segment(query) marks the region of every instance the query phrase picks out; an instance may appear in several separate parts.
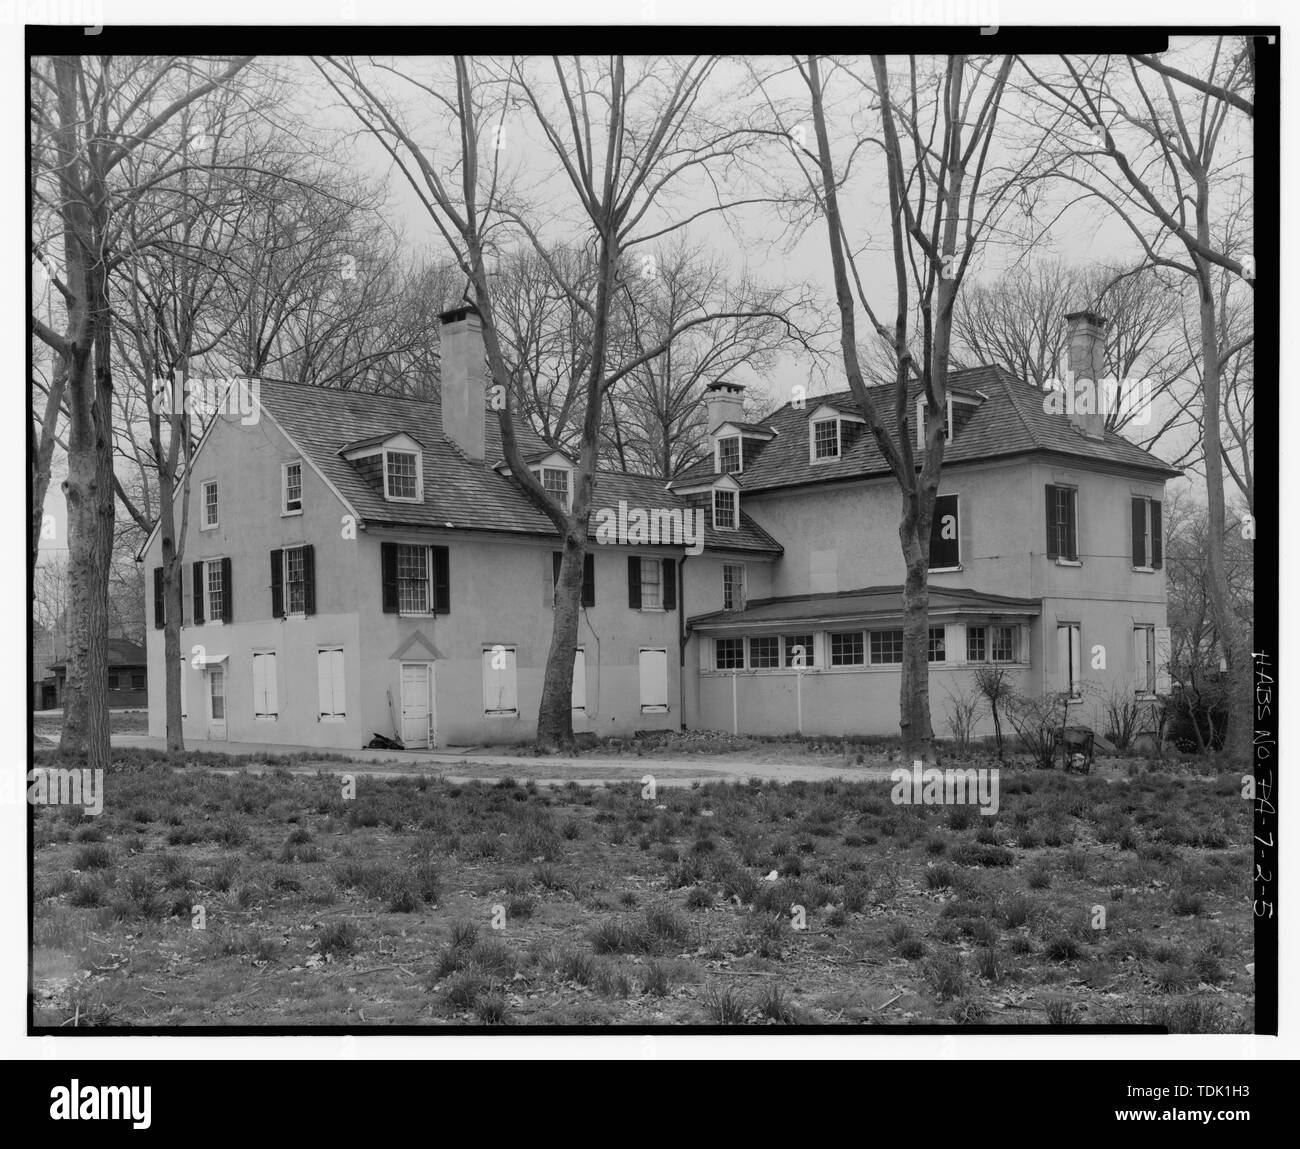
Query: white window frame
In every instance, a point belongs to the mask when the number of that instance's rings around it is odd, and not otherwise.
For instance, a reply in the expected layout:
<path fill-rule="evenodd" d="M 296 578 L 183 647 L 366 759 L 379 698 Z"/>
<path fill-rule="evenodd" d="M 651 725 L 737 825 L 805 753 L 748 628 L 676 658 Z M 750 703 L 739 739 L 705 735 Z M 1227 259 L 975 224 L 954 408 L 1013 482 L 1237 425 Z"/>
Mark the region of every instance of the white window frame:
<path fill-rule="evenodd" d="M 915 420 L 917 448 L 922 451 L 925 447 L 925 435 L 924 414 L 926 402 L 924 394 L 917 399 Z M 953 435 L 953 417 L 954 401 L 952 396 L 948 396 L 946 400 L 946 413 L 944 437 L 945 444 L 951 443 Z"/>
<path fill-rule="evenodd" d="M 722 565 L 723 585 L 723 609 L 729 611 L 744 611 L 747 593 L 747 577 L 746 564 L 742 562 L 728 562 L 724 561 Z M 739 602 L 728 607 L 726 599 L 728 583 L 727 574 L 728 569 L 739 569 L 740 574 L 739 585 Z"/>
<path fill-rule="evenodd" d="M 435 575 L 431 545 L 407 543 L 397 543 L 398 550 L 395 559 L 397 566 L 398 613 L 400 617 L 428 617 L 434 615 L 433 604 L 435 595 L 434 588 L 434 579 Z M 423 610 L 405 610 L 402 605 L 402 596 L 403 580 L 401 574 L 402 553 L 403 547 L 418 550 L 423 553 L 425 574 L 425 602 Z"/>
<path fill-rule="evenodd" d="M 715 530 L 734 531 L 739 530 L 739 503 L 738 492 L 733 489 L 723 488 L 715 488 L 712 493 L 713 526 Z M 730 496 L 731 502 L 732 525 L 726 526 L 719 521 L 718 510 L 719 495 Z"/>
<path fill-rule="evenodd" d="M 219 504 L 220 497 L 218 479 L 202 481 L 200 496 L 200 531 L 206 531 L 216 529 L 219 525 L 219 517 L 220 513 Z M 216 517 L 209 521 L 208 516 L 209 507 L 208 496 L 209 487 L 216 491 L 216 497 L 211 504 L 212 508 L 216 513 Z"/>
<path fill-rule="evenodd" d="M 869 632 L 861 628 L 850 628 L 846 630 L 827 631 L 826 644 L 826 659 L 825 664 L 828 670 L 853 670 L 871 665 L 870 658 L 870 641 Z M 836 635 L 850 635 L 856 633 L 862 640 L 861 648 L 862 656 L 861 661 L 847 662 L 835 662 L 834 641 Z"/>
<path fill-rule="evenodd" d="M 898 660 L 877 660 L 872 649 L 872 636 L 878 634 L 903 634 L 904 627 L 879 627 L 867 630 L 865 651 L 866 659 L 866 665 L 873 667 L 901 667 L 905 656 L 905 637 L 900 644 Z"/>
<path fill-rule="evenodd" d="M 501 644 L 483 645 L 482 656 L 483 711 L 485 718 L 515 718 L 519 717 L 518 699 L 517 646 Z M 489 709 L 488 703 L 491 696 L 491 687 L 489 683 L 489 674 L 496 675 L 501 674 L 508 675 L 514 706 Z M 507 657 L 507 666 L 499 670 L 491 666 L 491 658 L 499 652 L 504 652 Z"/>
<path fill-rule="evenodd" d="M 273 721 L 278 719 L 278 661 L 276 651 L 269 649 L 255 649 L 251 652 L 252 672 L 253 712 L 254 720 L 269 720 Z M 259 676 L 261 680 L 259 691 Z"/>
<path fill-rule="evenodd" d="M 722 673 L 731 673 L 746 669 L 747 650 L 744 638 L 737 636 L 720 636 L 713 639 L 713 660 L 710 669 Z M 720 653 L 719 644 L 724 642 L 731 643 L 739 642 L 740 661 L 739 665 L 732 667 L 722 667 L 718 665 Z"/>
<path fill-rule="evenodd" d="M 317 713 L 319 722 L 345 722 L 347 717 L 346 678 L 346 659 L 342 645 L 332 645 L 317 647 L 317 682 L 318 694 Z M 320 661 L 322 654 L 339 655 L 338 661 L 341 666 L 342 674 L 342 698 L 337 697 L 334 688 L 337 683 L 333 670 L 334 660 L 331 656 L 331 693 L 329 701 L 331 709 L 328 713 L 321 708 L 326 700 L 320 695 Z M 335 709 L 341 700 L 342 710 Z"/>
<path fill-rule="evenodd" d="M 303 512 L 303 467 L 301 459 L 297 459 L 282 464 L 281 471 L 281 517 L 300 516 Z M 297 507 L 290 507 L 289 490 L 289 472 L 292 467 L 298 467 L 298 492 Z"/>
<path fill-rule="evenodd" d="M 1156 569 L 1152 564 L 1154 556 L 1153 551 L 1153 537 L 1152 504 L 1160 501 L 1146 495 L 1138 494 L 1131 497 L 1141 500 L 1144 505 L 1144 552 L 1147 562 L 1143 565 L 1133 564 L 1132 568 L 1134 572 L 1154 574 Z"/>
<path fill-rule="evenodd" d="M 809 424 L 809 462 L 814 465 L 837 461 L 842 457 L 842 435 L 841 420 L 836 416 L 829 416 L 818 419 L 812 419 Z M 833 423 L 835 427 L 835 453 L 830 455 L 818 456 L 816 451 L 818 426 L 827 423 Z"/>
<path fill-rule="evenodd" d="M 1135 671 L 1140 680 L 1145 671 L 1145 683 L 1135 686 L 1135 695 L 1140 698 L 1154 698 L 1157 693 L 1157 657 L 1156 628 L 1154 624 L 1135 623 L 1133 627 L 1134 641 Z M 1144 650 L 1141 661 L 1138 658 L 1138 635 L 1143 635 Z"/>
<path fill-rule="evenodd" d="M 662 559 L 641 556 L 639 560 L 640 564 L 641 611 L 664 612 L 663 599 L 664 575 Z M 648 584 L 645 575 L 647 564 L 652 564 L 659 573 L 654 583 Z M 653 585 L 656 589 L 658 601 L 652 604 L 646 602 L 646 585 Z"/>
<path fill-rule="evenodd" d="M 211 580 L 214 568 L 221 583 L 221 590 L 223 598 L 223 614 L 225 599 L 229 592 L 229 588 L 225 584 L 222 568 L 223 558 L 219 557 L 215 559 L 200 560 L 204 563 L 203 596 L 204 626 L 214 625 L 219 626 L 224 625 L 224 619 L 215 616 L 212 607 Z"/>
<path fill-rule="evenodd" d="M 743 437 L 738 433 L 733 435 L 722 436 L 717 439 L 715 447 L 715 474 L 738 474 L 743 472 Z M 733 441 L 736 445 L 736 455 L 737 465 L 734 470 L 724 470 L 722 456 L 722 443 Z"/>
<path fill-rule="evenodd" d="M 422 452 L 417 448 L 395 447 L 385 446 L 382 454 L 383 472 L 383 486 L 384 496 L 387 501 L 418 503 L 423 501 Z M 391 455 L 408 455 L 414 457 L 415 467 L 415 494 L 411 496 L 394 495 L 390 492 L 389 473 L 389 460 Z"/>
<path fill-rule="evenodd" d="M 297 618 L 306 617 L 305 545 L 282 548 L 282 574 L 281 578 L 283 599 L 282 606 L 285 618 Z M 295 552 L 304 555 L 303 602 L 303 609 L 293 610 L 291 606 L 290 554 Z"/>

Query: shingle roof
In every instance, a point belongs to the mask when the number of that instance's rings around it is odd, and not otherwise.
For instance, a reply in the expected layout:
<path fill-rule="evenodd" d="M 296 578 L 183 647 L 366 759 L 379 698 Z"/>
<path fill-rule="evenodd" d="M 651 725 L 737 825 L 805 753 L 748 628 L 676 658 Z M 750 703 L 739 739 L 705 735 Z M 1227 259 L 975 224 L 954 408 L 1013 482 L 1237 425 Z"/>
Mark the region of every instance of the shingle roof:
<path fill-rule="evenodd" d="M 704 630 L 780 623 L 823 622 L 834 619 L 886 618 L 903 617 L 902 585 L 888 585 L 836 592 L 781 597 L 750 601 L 742 611 L 718 611 L 692 617 L 689 621 L 692 628 Z M 968 589 L 930 586 L 930 617 L 956 613 L 1022 614 L 1035 615 L 1041 611 L 1041 600 L 984 593 Z"/>
<path fill-rule="evenodd" d="M 435 396 L 419 399 L 372 394 L 262 379 L 258 395 L 261 404 L 365 521 L 394 525 L 496 531 L 557 536 L 554 526 L 512 480 L 493 469 L 492 462 L 504 456 L 496 419 L 486 418 L 485 462 L 472 461 L 442 433 L 440 400 Z M 390 502 L 337 452 L 345 445 L 400 433 L 409 434 L 424 446 L 422 464 L 426 499 L 421 503 Z M 616 506 L 620 498 L 644 507 L 687 507 L 687 501 L 667 490 L 660 479 L 602 471 L 597 475 L 595 507 Z M 740 530 L 720 533 L 706 526 L 706 546 L 780 554 L 781 546 L 742 512 Z M 519 425 L 516 435 L 525 458 L 549 454 L 551 449 L 532 429 Z"/>
<path fill-rule="evenodd" d="M 143 667 L 147 665 L 147 655 L 144 647 L 129 640 L 110 638 L 107 642 L 108 664 L 111 668 L 136 666 Z M 48 670 L 66 667 L 66 659 L 46 665 Z"/>
<path fill-rule="evenodd" d="M 994 365 L 953 372 L 949 389 L 957 394 L 982 393 L 986 398 L 944 451 L 944 467 L 999 457 L 1038 453 L 1071 456 L 1168 477 L 1182 473 L 1113 431 L 1107 431 L 1103 441 L 1086 438 L 1072 428 L 1065 416 L 1043 410 L 1043 392 Z M 765 419 L 763 424 L 780 431 L 736 477 L 744 489 L 751 491 L 890 473 L 888 466 L 869 429 L 858 435 L 839 460 L 809 463 L 807 419 L 816 408 L 830 406 L 847 413 L 860 413 L 851 390 L 807 398 L 804 410 L 785 405 Z M 713 474 L 711 460 L 704 460 L 677 477 L 678 486 L 705 480 Z M 892 432 L 895 425 L 892 399 L 878 404 L 886 429 Z M 913 409 L 920 389 L 914 386 L 908 413 Z"/>

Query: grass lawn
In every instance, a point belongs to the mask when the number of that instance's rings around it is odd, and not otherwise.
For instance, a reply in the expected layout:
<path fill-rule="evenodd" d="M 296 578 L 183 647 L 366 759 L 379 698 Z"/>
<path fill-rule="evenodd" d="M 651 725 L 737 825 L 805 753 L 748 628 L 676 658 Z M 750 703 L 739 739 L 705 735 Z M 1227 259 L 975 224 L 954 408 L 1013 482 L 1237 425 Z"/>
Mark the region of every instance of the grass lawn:
<path fill-rule="evenodd" d="M 1236 776 L 1070 776 L 1004 769 L 999 814 L 986 818 L 971 807 L 895 807 L 883 782 L 708 783 L 642 797 L 640 782 L 591 787 L 359 777 L 355 798 L 344 798 L 338 775 L 219 773 L 197 764 L 179 770 L 158 755 L 129 757 L 107 778 L 104 814 L 88 818 L 77 808 L 35 807 L 34 1007 L 37 1026 L 573 1024 L 1163 1024 L 1180 1031 L 1247 1032 L 1252 1026 L 1251 811 Z"/>

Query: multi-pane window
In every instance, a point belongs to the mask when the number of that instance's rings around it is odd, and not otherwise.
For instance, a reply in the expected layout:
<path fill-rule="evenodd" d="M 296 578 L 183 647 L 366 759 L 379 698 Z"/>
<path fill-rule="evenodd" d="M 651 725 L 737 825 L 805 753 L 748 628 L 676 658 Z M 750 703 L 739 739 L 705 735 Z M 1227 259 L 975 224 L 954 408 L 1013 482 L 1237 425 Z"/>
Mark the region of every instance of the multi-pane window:
<path fill-rule="evenodd" d="M 427 546 L 402 544 L 397 547 L 398 604 L 400 613 L 420 614 L 429 612 L 429 552 Z"/>
<path fill-rule="evenodd" d="M 864 664 L 864 644 L 862 631 L 832 632 L 830 636 L 830 662 L 831 666 L 860 665 Z"/>
<path fill-rule="evenodd" d="M 812 667 L 814 663 L 814 641 L 812 633 L 801 635 L 789 635 L 784 637 L 785 657 L 785 666 L 790 667 L 796 666 L 796 658 L 802 658 L 802 667 Z"/>
<path fill-rule="evenodd" d="M 1016 628 L 1011 626 L 996 626 L 991 628 L 991 645 L 990 656 L 992 662 L 1011 662 L 1016 660 Z"/>
<path fill-rule="evenodd" d="M 284 465 L 283 472 L 283 510 L 285 514 L 300 512 L 303 506 L 302 497 L 302 462 L 292 462 Z"/>
<path fill-rule="evenodd" d="M 542 482 L 544 489 L 554 497 L 566 509 L 569 505 L 570 490 L 569 485 L 569 470 L 562 468 L 544 467 L 542 471 Z"/>
<path fill-rule="evenodd" d="M 143 673 L 135 673 L 133 672 L 131 676 L 131 689 L 137 691 L 146 689 L 146 675 Z"/>
<path fill-rule="evenodd" d="M 715 642 L 715 668 L 720 670 L 744 668 L 744 638 L 717 638 Z"/>
<path fill-rule="evenodd" d="M 987 629 L 982 626 L 967 626 L 966 631 L 966 658 L 968 662 L 986 662 L 987 646 Z"/>
<path fill-rule="evenodd" d="M 839 457 L 840 453 L 839 431 L 838 420 L 833 418 L 813 422 L 813 457 L 818 460 Z"/>
<path fill-rule="evenodd" d="M 641 604 L 642 609 L 661 607 L 663 602 L 662 595 L 662 567 L 659 559 L 643 558 L 640 561 L 640 582 Z"/>
<path fill-rule="evenodd" d="M 1132 497 L 1131 502 L 1132 532 L 1132 558 L 1134 567 L 1145 570 L 1159 569 L 1162 565 L 1163 556 L 1162 535 L 1162 517 L 1160 501 L 1142 497 Z"/>
<path fill-rule="evenodd" d="M 418 498 L 418 484 L 417 455 L 413 452 L 389 450 L 385 454 L 386 493 L 388 498 L 414 500 Z"/>
<path fill-rule="evenodd" d="M 285 566 L 284 577 L 286 600 L 286 613 L 290 615 L 304 614 L 306 609 L 306 586 L 304 550 L 300 547 L 285 549 L 283 553 Z"/>
<path fill-rule="evenodd" d="M 871 631 L 870 638 L 871 664 L 875 665 L 882 664 L 895 664 L 903 662 L 903 630 Z"/>
<path fill-rule="evenodd" d="M 203 528 L 210 528 L 218 526 L 218 485 L 216 481 L 209 481 L 204 483 L 202 487 L 203 509 Z"/>
<path fill-rule="evenodd" d="M 728 611 L 744 609 L 745 602 L 744 597 L 745 565 L 741 563 L 723 563 L 723 609 Z"/>
<path fill-rule="evenodd" d="M 210 621 L 218 621 L 224 618 L 224 603 L 225 589 L 222 574 L 222 563 L 218 561 L 208 562 L 206 568 L 206 576 L 207 608 L 204 616 Z"/>
<path fill-rule="evenodd" d="M 1135 673 L 1135 689 L 1137 694 L 1151 694 L 1156 692 L 1156 642 L 1155 627 L 1151 625 L 1134 626 Z"/>
<path fill-rule="evenodd" d="M 1077 489 L 1070 487 L 1050 485 L 1046 486 L 1047 531 L 1047 557 L 1071 561 L 1078 561 L 1077 528 Z"/>
<path fill-rule="evenodd" d="M 762 669 L 775 668 L 780 665 L 779 646 L 777 636 L 752 637 L 749 641 L 750 667 L 754 669 Z"/>
<path fill-rule="evenodd" d="M 713 491 L 714 511 L 714 525 L 716 529 L 735 529 L 737 525 L 736 491 L 730 490 L 720 490 Z"/>
<path fill-rule="evenodd" d="M 928 636 L 928 661 L 941 663 L 946 661 L 946 639 L 944 626 L 929 627 Z"/>
<path fill-rule="evenodd" d="M 719 473 L 734 473 L 741 471 L 741 445 L 739 436 L 729 436 L 718 441 Z"/>

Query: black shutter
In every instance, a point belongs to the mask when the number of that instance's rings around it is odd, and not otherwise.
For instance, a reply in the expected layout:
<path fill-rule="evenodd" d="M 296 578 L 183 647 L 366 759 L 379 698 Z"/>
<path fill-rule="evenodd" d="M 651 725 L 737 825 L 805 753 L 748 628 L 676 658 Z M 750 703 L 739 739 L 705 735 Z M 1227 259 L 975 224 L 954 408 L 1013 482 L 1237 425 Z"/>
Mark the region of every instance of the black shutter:
<path fill-rule="evenodd" d="M 1064 544 L 1062 548 L 1067 558 L 1072 561 L 1077 561 L 1078 557 L 1077 538 L 1077 490 L 1065 489 L 1063 520 L 1064 518 L 1065 535 Z"/>
<path fill-rule="evenodd" d="M 309 616 L 316 612 L 314 554 L 314 546 L 309 544 L 302 547 L 303 559 L 304 601 L 304 613 Z"/>
<path fill-rule="evenodd" d="M 1152 569 L 1161 569 L 1163 559 L 1162 520 L 1161 505 L 1160 501 L 1150 500 L 1151 526 L 1151 547 L 1152 551 L 1151 562 Z"/>
<path fill-rule="evenodd" d="M 640 558 L 636 556 L 628 556 L 628 600 L 630 609 L 640 609 L 642 600 L 641 591 L 640 566 Z"/>
<path fill-rule="evenodd" d="M 1143 567 L 1147 565 L 1147 556 L 1145 550 L 1146 512 L 1146 499 L 1133 496 L 1131 500 L 1131 527 L 1132 563 L 1134 567 Z"/>
<path fill-rule="evenodd" d="M 450 613 L 449 558 L 449 549 L 443 545 L 432 547 L 434 614 Z"/>
<path fill-rule="evenodd" d="M 662 562 L 663 602 L 665 610 L 675 610 L 677 605 L 677 560 L 665 558 Z"/>
<path fill-rule="evenodd" d="M 223 595 L 223 605 L 222 622 L 227 623 L 233 622 L 233 591 L 232 562 L 230 558 L 222 558 L 221 563 L 221 572 Z"/>
<path fill-rule="evenodd" d="M 195 626 L 203 625 L 204 621 L 204 562 L 197 561 L 192 564 L 193 600 L 192 619 Z"/>
<path fill-rule="evenodd" d="M 165 622 L 164 573 L 162 567 L 155 567 L 153 572 L 154 592 L 154 622 L 155 628 L 164 628 Z"/>
<path fill-rule="evenodd" d="M 270 556 L 270 615 L 275 619 L 283 619 L 285 615 L 285 551 L 271 551 Z"/>
<path fill-rule="evenodd" d="M 398 613 L 397 559 L 397 544 L 384 541 L 381 545 L 382 611 L 386 613 Z"/>
<path fill-rule="evenodd" d="M 954 567 L 959 566 L 959 546 L 960 524 L 957 520 L 958 514 L 958 496 L 954 495 L 936 496 L 932 521 L 930 543 L 930 569 Z M 956 535 L 952 538 L 943 538 L 942 535 L 945 516 L 951 516 L 956 524 Z"/>
<path fill-rule="evenodd" d="M 1046 553 L 1048 558 L 1053 559 L 1060 557 L 1058 542 L 1059 532 L 1058 525 L 1056 496 L 1057 488 L 1050 484 L 1045 487 L 1046 517 Z"/>
<path fill-rule="evenodd" d="M 594 555 L 589 553 L 584 556 L 584 563 L 582 593 L 582 606 L 589 607 L 595 605 L 595 588 Z"/>

